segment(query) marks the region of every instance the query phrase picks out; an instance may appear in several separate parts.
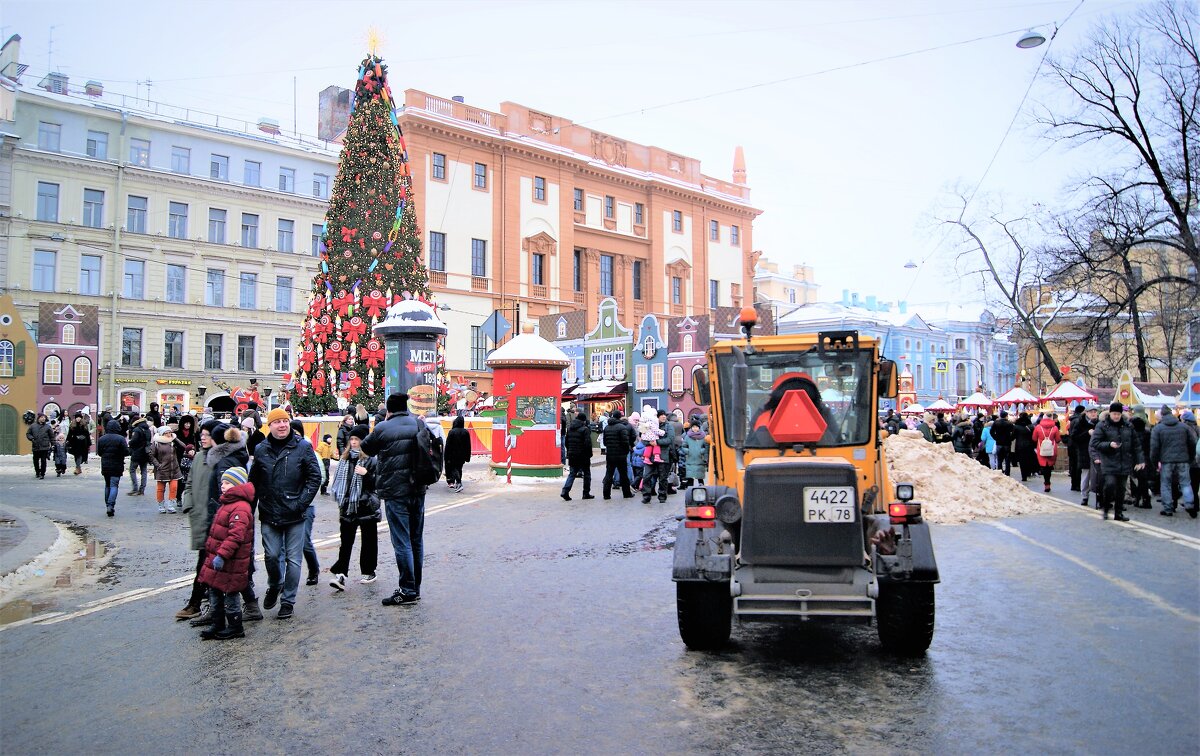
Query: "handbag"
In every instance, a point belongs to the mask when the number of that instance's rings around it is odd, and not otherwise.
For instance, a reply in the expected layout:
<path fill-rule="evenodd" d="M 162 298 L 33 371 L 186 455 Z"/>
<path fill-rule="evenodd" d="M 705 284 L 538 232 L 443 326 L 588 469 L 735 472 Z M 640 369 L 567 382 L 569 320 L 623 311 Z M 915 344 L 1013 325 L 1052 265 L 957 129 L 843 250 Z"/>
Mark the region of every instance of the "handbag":
<path fill-rule="evenodd" d="M 1054 456 L 1055 450 L 1053 439 L 1047 437 L 1040 441 L 1038 455 L 1046 458 Z"/>
<path fill-rule="evenodd" d="M 669 487 L 677 488 L 680 484 L 680 479 L 677 472 L 673 471 L 669 474 L 667 482 Z"/>

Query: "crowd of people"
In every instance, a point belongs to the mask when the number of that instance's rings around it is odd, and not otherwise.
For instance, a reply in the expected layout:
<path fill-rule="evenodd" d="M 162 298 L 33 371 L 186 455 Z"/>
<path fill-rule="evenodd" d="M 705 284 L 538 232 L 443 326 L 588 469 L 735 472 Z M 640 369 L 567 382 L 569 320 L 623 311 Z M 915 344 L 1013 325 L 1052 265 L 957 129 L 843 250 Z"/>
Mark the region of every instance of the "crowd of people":
<path fill-rule="evenodd" d="M 1099 404 L 1078 404 L 1065 424 L 1055 412 L 1043 412 L 1034 417 L 1022 410 L 1015 421 L 1009 421 L 1009 412 L 952 415 L 927 413 L 904 418 L 890 409 L 880 420 L 881 427 L 894 435 L 904 428 L 917 431 L 930 443 L 951 443 L 955 451 L 975 458 L 983 465 L 1009 476 L 1015 464 L 1024 482 L 1040 473 L 1045 493 L 1051 492 L 1051 477 L 1058 462 L 1059 449 L 1066 446 L 1071 491 L 1081 493 L 1081 506 L 1089 506 L 1092 496 L 1104 517 L 1126 522 L 1125 507 L 1151 509 L 1153 494 L 1159 495 L 1161 516 L 1173 516 L 1179 507 L 1194 519 L 1200 510 L 1200 433 L 1194 413 L 1184 407 L 1163 407 L 1153 428 L 1141 407 L 1130 408 L 1114 401 L 1102 418 Z"/>

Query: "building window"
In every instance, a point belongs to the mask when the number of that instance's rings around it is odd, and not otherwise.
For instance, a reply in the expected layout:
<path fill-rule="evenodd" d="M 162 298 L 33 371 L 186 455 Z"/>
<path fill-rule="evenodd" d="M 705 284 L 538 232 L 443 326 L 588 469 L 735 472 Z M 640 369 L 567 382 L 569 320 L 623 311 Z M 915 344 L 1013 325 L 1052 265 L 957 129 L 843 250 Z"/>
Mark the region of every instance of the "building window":
<path fill-rule="evenodd" d="M 436 152 L 432 154 L 432 179 L 444 181 L 446 178 L 446 155 Z"/>
<path fill-rule="evenodd" d="M 248 248 L 258 248 L 258 234 L 259 216 L 256 214 L 242 213 L 241 224 L 241 246 Z"/>
<path fill-rule="evenodd" d="M 609 380 L 613 378 L 614 362 L 614 356 L 612 352 L 607 351 L 601 354 L 601 377 L 604 379 Z"/>
<path fill-rule="evenodd" d="M 169 202 L 169 216 L 168 233 L 172 238 L 183 239 L 187 238 L 188 205 L 184 203 Z"/>
<path fill-rule="evenodd" d="M 566 323 L 564 319 L 559 319 L 556 324 L 556 338 L 561 339 L 566 338 Z"/>
<path fill-rule="evenodd" d="M 276 297 L 275 308 L 276 312 L 288 313 L 292 311 L 293 294 L 292 289 L 293 278 L 284 276 L 277 276 L 276 281 Z"/>
<path fill-rule="evenodd" d="M 603 296 L 613 296 L 613 256 L 609 255 L 600 255 L 600 294 Z"/>
<path fill-rule="evenodd" d="M 956 338 L 954 341 L 954 350 L 966 350 L 966 340 L 963 338 Z"/>
<path fill-rule="evenodd" d="M 190 174 L 190 149 L 176 146 L 173 145 L 171 155 L 171 171 L 177 173 L 186 174 Z"/>
<path fill-rule="evenodd" d="M 37 182 L 37 196 L 36 219 L 40 221 L 57 222 L 58 216 L 59 184 L 44 182 Z"/>
<path fill-rule="evenodd" d="M 278 222 L 277 243 L 278 251 L 288 253 L 294 252 L 294 230 L 295 224 L 294 220 L 280 218 Z"/>
<path fill-rule="evenodd" d="M 787 289 L 787 296 L 789 304 L 796 304 L 796 290 L 791 288 Z"/>
<path fill-rule="evenodd" d="M 710 223 L 710 240 L 715 241 L 719 241 L 720 237 L 720 231 L 719 222 L 713 219 Z"/>
<path fill-rule="evenodd" d="M 641 203 L 635 203 L 634 208 L 634 221 L 635 225 L 644 225 L 644 205 Z"/>
<path fill-rule="evenodd" d="M 50 355 L 43 361 L 43 383 L 47 385 L 61 385 L 62 381 L 62 362 L 61 358 L 55 355 Z"/>
<path fill-rule="evenodd" d="M 56 271 L 56 251 L 35 250 L 33 264 L 32 290 L 50 292 L 55 291 Z"/>
<path fill-rule="evenodd" d="M 635 366 L 635 390 L 641 392 L 648 391 L 648 374 L 647 365 L 643 364 L 639 364 Z"/>
<path fill-rule="evenodd" d="M 731 225 L 730 230 L 730 244 L 736 246 L 740 245 L 740 228 L 736 225 Z"/>
<path fill-rule="evenodd" d="M 255 336 L 238 336 L 238 370 L 244 372 L 254 372 L 255 368 Z"/>
<path fill-rule="evenodd" d="M 226 240 L 227 211 L 223 209 L 210 208 L 209 214 L 208 233 L 208 242 L 218 244 L 224 244 Z"/>
<path fill-rule="evenodd" d="M 186 269 L 184 265 L 168 264 L 166 268 L 166 301 L 174 303 L 184 303 L 186 298 Z"/>
<path fill-rule="evenodd" d="M 474 171 L 473 184 L 476 189 L 487 189 L 487 166 L 482 163 L 474 163 Z"/>
<path fill-rule="evenodd" d="M 322 224 L 312 224 L 311 229 L 311 254 L 315 257 L 319 256 L 323 250 L 323 245 L 321 241 L 322 231 Z"/>
<path fill-rule="evenodd" d="M 584 191 L 580 188 L 575 188 L 573 192 L 573 208 L 575 212 L 584 212 Z"/>
<path fill-rule="evenodd" d="M 532 256 L 532 281 L 534 285 L 545 285 L 544 270 L 545 255 L 540 253 L 534 253 Z"/>
<path fill-rule="evenodd" d="M 430 253 L 429 262 L 429 269 L 433 271 L 445 272 L 445 233 L 430 231 L 429 249 Z"/>
<path fill-rule="evenodd" d="M 643 262 L 640 260 L 634 260 L 632 264 L 632 296 L 634 300 L 642 300 L 642 274 Z"/>
<path fill-rule="evenodd" d="M 229 157 L 226 155 L 213 155 L 208 160 L 208 178 L 220 181 L 229 181 Z"/>
<path fill-rule="evenodd" d="M 142 329 L 130 328 L 122 328 L 121 365 L 127 367 L 142 367 Z"/>
<path fill-rule="evenodd" d="M 719 305 L 719 282 L 716 280 L 709 280 L 709 290 L 710 308 L 716 309 Z"/>
<path fill-rule="evenodd" d="M 1096 343 L 1096 350 L 1099 352 L 1111 352 L 1111 330 L 1106 323 L 1097 334 Z"/>
<path fill-rule="evenodd" d="M 133 233 L 146 233 L 146 227 L 148 204 L 148 198 L 130 195 L 128 198 L 128 202 L 126 230 Z"/>
<path fill-rule="evenodd" d="M 224 307 L 224 302 L 223 290 L 224 288 L 224 272 L 216 269 L 207 269 L 206 274 L 205 297 L 205 304 L 209 306 Z"/>
<path fill-rule="evenodd" d="M 134 166 L 149 167 L 150 163 L 150 140 L 136 139 L 130 139 L 129 156 L 129 163 Z"/>
<path fill-rule="evenodd" d="M 598 380 L 601 376 L 601 367 L 602 363 L 601 358 L 601 354 L 597 352 L 593 352 L 590 356 L 590 376 L 591 380 Z"/>
<path fill-rule="evenodd" d="M 79 293 L 83 295 L 91 295 L 96 296 L 100 294 L 101 276 L 101 257 L 96 255 L 81 255 L 79 286 Z"/>
<path fill-rule="evenodd" d="M 92 382 L 92 363 L 89 357 L 83 356 L 78 356 L 73 363 L 73 385 L 90 385 Z"/>
<path fill-rule="evenodd" d="M 103 160 L 107 159 L 107 152 L 108 136 L 107 132 L 94 131 L 89 130 L 87 135 L 86 150 L 87 156 L 98 159 Z"/>
<path fill-rule="evenodd" d="M 676 232 L 682 232 L 683 228 L 683 223 L 682 212 L 675 209 L 672 213 L 672 230 Z"/>
<path fill-rule="evenodd" d="M 104 206 L 104 191 L 84 188 L 83 216 L 83 225 L 88 227 L 97 228 L 103 228 Z"/>
<path fill-rule="evenodd" d="M 918 363 L 916 367 L 916 371 L 914 375 L 915 381 L 915 388 L 919 390 L 924 389 L 923 382 L 924 382 L 923 365 Z"/>
<path fill-rule="evenodd" d="M 206 333 L 204 343 L 204 369 L 213 370 L 217 370 L 222 369 L 223 334 Z"/>
<path fill-rule="evenodd" d="M 183 341 L 184 335 L 183 331 L 173 330 L 167 330 L 164 334 L 164 348 L 163 367 L 179 369 L 183 368 Z"/>
<path fill-rule="evenodd" d="M 274 342 L 273 367 L 274 372 L 281 373 L 289 372 L 291 365 L 291 361 L 290 356 L 291 352 L 290 341 L 288 338 L 283 338 L 275 337 Z"/>
<path fill-rule="evenodd" d="M 967 389 L 968 386 L 966 368 L 963 363 L 958 363 L 955 368 L 955 375 L 956 393 L 960 396 L 965 397 L 970 393 Z"/>
<path fill-rule="evenodd" d="M 145 267 L 145 262 L 141 260 L 131 260 L 127 259 L 124 263 L 123 274 L 123 297 L 131 299 L 144 299 Z"/>
<path fill-rule="evenodd" d="M 675 275 L 671 280 L 672 293 L 671 294 L 673 304 L 682 304 L 682 279 Z"/>
<path fill-rule="evenodd" d="M 282 167 L 280 168 L 278 185 L 279 191 L 291 193 L 295 191 L 295 169 Z"/>
<path fill-rule="evenodd" d="M 313 196 L 317 198 L 327 199 L 329 196 L 329 176 L 325 174 L 314 174 L 313 179 Z"/>
<path fill-rule="evenodd" d="M 483 332 L 481 326 L 471 326 L 470 369 L 474 371 L 482 371 L 486 369 L 485 361 L 487 355 L 486 336 Z"/>
<path fill-rule="evenodd" d="M 261 162 L 246 160 L 244 163 L 244 177 L 243 182 L 245 186 L 257 187 L 261 187 Z"/>
<path fill-rule="evenodd" d="M 45 151 L 59 152 L 61 140 L 61 124 L 46 122 L 39 122 L 38 131 L 38 149 Z"/>
<path fill-rule="evenodd" d="M 582 259 L 583 251 L 577 248 L 573 252 L 573 291 L 578 292 L 582 292 Z"/>
<path fill-rule="evenodd" d="M 685 334 L 682 338 L 682 351 L 685 353 L 691 353 L 693 350 L 694 338 L 692 334 Z"/>
<path fill-rule="evenodd" d="M 651 380 L 651 390 L 656 391 L 662 391 L 665 387 L 665 365 L 660 362 L 652 365 Z"/>
<path fill-rule="evenodd" d="M 536 176 L 535 175 L 533 183 L 533 198 L 535 201 L 544 202 L 546 199 L 546 183 L 544 177 Z"/>
<path fill-rule="evenodd" d="M 239 307 L 242 309 L 255 309 L 257 305 L 257 274 L 242 272 L 239 277 Z"/>
<path fill-rule="evenodd" d="M 604 214 L 605 218 L 611 219 L 615 217 L 615 198 L 612 196 L 605 196 L 604 201 Z"/>
<path fill-rule="evenodd" d="M 684 389 L 683 380 L 683 369 L 681 365 L 674 365 L 671 370 L 671 384 L 670 391 L 677 394 L 682 393 Z"/>
<path fill-rule="evenodd" d="M 0 340 L 0 377 L 15 377 L 14 343 L 8 340 Z"/>
<path fill-rule="evenodd" d="M 485 277 L 487 274 L 487 241 L 479 239 L 472 239 L 471 275 L 475 277 Z"/>

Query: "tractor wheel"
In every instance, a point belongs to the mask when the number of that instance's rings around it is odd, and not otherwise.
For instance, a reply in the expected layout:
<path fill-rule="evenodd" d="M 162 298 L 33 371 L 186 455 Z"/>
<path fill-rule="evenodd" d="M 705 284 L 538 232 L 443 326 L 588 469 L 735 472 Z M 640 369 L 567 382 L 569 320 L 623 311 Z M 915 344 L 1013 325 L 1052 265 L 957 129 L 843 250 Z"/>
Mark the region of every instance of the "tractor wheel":
<path fill-rule="evenodd" d="M 876 620 L 879 639 L 885 650 L 903 656 L 922 656 L 931 644 L 935 623 L 935 608 L 934 585 L 930 583 L 882 583 L 876 603 Z"/>
<path fill-rule="evenodd" d="M 728 641 L 731 632 L 732 600 L 728 582 L 681 582 L 676 582 L 677 592 L 677 613 L 680 636 L 687 647 L 693 650 L 717 650 Z"/>

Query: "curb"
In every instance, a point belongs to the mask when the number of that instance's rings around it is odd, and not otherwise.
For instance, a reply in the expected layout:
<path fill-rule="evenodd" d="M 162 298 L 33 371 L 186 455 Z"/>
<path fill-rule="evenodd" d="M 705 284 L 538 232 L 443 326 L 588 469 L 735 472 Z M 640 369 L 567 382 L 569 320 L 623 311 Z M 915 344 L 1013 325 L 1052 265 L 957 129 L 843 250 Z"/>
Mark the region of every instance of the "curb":
<path fill-rule="evenodd" d="M 20 542 L 0 556 L 0 591 L 14 580 L 20 580 L 24 573 L 30 572 L 37 567 L 26 568 L 37 562 L 45 563 L 49 562 L 48 556 L 65 541 L 63 532 L 53 521 L 41 515 L 26 510 L 0 505 L 0 514 L 13 519 L 25 526 L 29 530 Z"/>

